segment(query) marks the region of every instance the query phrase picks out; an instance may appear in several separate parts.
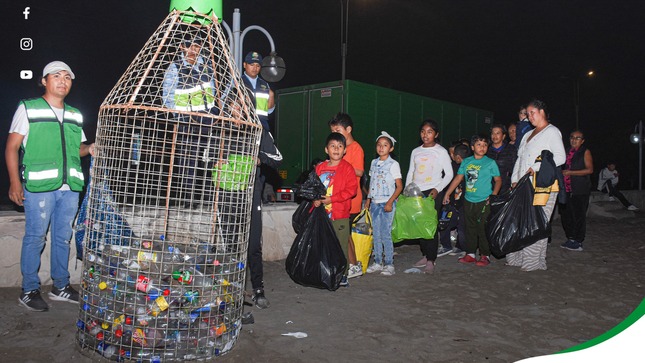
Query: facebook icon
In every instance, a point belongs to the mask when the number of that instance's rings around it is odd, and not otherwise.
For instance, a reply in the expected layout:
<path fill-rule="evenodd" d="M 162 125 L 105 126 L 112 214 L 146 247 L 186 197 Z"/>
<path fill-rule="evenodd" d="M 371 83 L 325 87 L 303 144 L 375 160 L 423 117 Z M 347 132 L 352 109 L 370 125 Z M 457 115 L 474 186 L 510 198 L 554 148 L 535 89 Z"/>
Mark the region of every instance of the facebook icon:
<path fill-rule="evenodd" d="M 30 7 L 25 7 L 24 11 L 23 12 L 25 21 L 26 19 L 27 21 L 30 13 Z"/>

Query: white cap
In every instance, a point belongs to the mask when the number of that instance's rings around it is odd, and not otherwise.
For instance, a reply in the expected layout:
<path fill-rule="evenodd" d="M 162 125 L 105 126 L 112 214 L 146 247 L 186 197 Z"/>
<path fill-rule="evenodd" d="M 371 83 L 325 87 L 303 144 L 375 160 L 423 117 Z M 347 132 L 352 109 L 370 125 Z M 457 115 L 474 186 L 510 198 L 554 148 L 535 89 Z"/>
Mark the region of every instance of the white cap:
<path fill-rule="evenodd" d="M 72 79 L 75 79 L 75 76 L 70 67 L 65 63 L 61 61 L 53 61 L 46 65 L 43 70 L 43 78 L 44 78 L 49 74 L 58 72 L 62 70 L 64 70 L 68 72 Z"/>
<path fill-rule="evenodd" d="M 385 131 L 383 131 L 382 130 L 381 135 L 378 136 L 375 141 L 379 141 L 377 140 L 384 137 L 387 138 L 391 141 L 391 143 L 393 147 L 396 141 L 394 138 Z"/>

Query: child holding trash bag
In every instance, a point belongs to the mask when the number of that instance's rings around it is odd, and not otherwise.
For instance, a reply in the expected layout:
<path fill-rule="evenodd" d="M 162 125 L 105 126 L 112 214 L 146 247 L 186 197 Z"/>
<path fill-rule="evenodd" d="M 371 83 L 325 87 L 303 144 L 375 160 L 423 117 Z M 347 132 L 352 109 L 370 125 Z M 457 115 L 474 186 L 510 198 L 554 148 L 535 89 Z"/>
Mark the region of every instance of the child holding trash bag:
<path fill-rule="evenodd" d="M 391 233 L 396 200 L 403 190 L 402 177 L 399 163 L 389 155 L 394 149 L 395 139 L 383 130 L 376 140 L 376 151 L 379 157 L 371 162 L 369 173 L 370 177 L 370 186 L 365 208 L 369 210 L 372 217 L 373 233 L 373 251 L 374 261 L 367 269 L 367 273 L 381 272 L 382 275 L 390 276 L 395 273 L 393 262 L 393 245 Z"/>
<path fill-rule="evenodd" d="M 453 178 L 453 172 L 450 157 L 447 150 L 437 142 L 439 134 L 439 128 L 437 122 L 431 119 L 426 119 L 422 123 L 419 129 L 420 137 L 422 141 L 422 145 L 414 149 L 411 154 L 410 161 L 410 167 L 406 177 L 406 187 L 414 182 L 421 190 L 425 197 L 430 197 L 437 202 L 434 204 L 437 215 L 439 215 L 443 198 L 443 191 Z M 431 275 L 434 271 L 435 261 L 437 257 L 438 243 L 438 234 L 436 231 L 434 235 L 431 239 L 421 238 L 419 240 L 421 251 L 424 257 L 415 264 L 414 267 L 425 268 L 424 272 Z"/>
<path fill-rule="evenodd" d="M 498 166 L 494 160 L 486 156 L 488 150 L 489 140 L 486 135 L 474 135 L 471 140 L 473 155 L 463 160 L 455 177 L 446 190 L 446 195 L 443 200 L 443 204 L 450 204 L 450 195 L 465 178 L 466 183 L 464 207 L 466 227 L 466 255 L 457 261 L 465 264 L 474 263 L 478 266 L 487 266 L 490 262 L 490 247 L 486 235 L 485 224 L 490 212 L 489 199 L 490 195 L 497 195 L 501 187 L 502 183 Z M 478 248 L 480 255 L 479 260 L 475 259 Z M 494 188 L 491 181 L 494 181 Z"/>
<path fill-rule="evenodd" d="M 325 151 L 328 155 L 329 159 L 317 165 L 315 171 L 327 189 L 327 193 L 322 199 L 314 201 L 314 206 L 318 207 L 323 204 L 330 218 L 346 259 L 348 259 L 348 245 L 350 230 L 350 222 L 349 218 L 352 198 L 356 195 L 358 186 L 354 169 L 348 162 L 343 159 L 345 153 L 346 143 L 345 137 L 342 134 L 333 132 L 327 137 Z M 340 284 L 342 286 L 348 286 L 346 269 Z"/>

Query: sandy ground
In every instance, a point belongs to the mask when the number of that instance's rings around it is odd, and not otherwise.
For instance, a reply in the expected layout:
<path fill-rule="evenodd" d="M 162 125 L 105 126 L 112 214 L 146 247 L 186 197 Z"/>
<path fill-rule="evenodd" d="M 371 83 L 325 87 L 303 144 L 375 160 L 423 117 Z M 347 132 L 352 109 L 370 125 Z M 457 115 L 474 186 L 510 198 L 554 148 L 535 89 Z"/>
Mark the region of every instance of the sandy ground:
<path fill-rule="evenodd" d="M 589 220 L 585 252 L 571 252 L 558 247 L 564 237 L 559 221 L 554 222 L 553 241 L 548 250 L 548 270 L 528 273 L 504 265 L 504 260 L 496 260 L 486 268 L 460 265 L 454 256 L 440 257 L 434 275 L 402 273 L 421 257 L 418 246 L 408 245 L 397 247 L 395 261 L 397 272 L 394 276 L 369 275 L 350 280 L 351 286 L 334 292 L 302 287 L 292 282 L 284 270 L 284 261 L 265 263 L 266 293 L 272 304 L 266 311 L 252 307 L 256 324 L 245 325 L 235 347 L 227 354 L 213 360 L 225 362 L 343 362 L 347 361 L 480 362 L 512 362 L 523 358 L 554 353 L 596 337 L 625 319 L 645 297 L 645 213 L 638 213 L 635 218 L 620 220 Z M 29 312 L 18 304 L 19 288 L 0 288 L 0 300 L 3 310 L 0 320 L 0 362 L 89 362 L 99 360 L 99 356 L 86 357 L 79 352 L 74 338 L 78 305 L 51 301 L 49 311 L 44 313 Z M 306 332 L 308 337 L 301 339 L 280 335 L 289 332 Z"/>

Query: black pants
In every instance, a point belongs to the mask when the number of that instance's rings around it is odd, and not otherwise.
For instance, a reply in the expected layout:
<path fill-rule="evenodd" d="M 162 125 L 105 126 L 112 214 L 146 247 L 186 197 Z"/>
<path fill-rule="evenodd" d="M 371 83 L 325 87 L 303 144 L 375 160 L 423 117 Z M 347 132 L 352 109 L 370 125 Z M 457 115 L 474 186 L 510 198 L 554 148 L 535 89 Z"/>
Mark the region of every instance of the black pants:
<path fill-rule="evenodd" d="M 457 241 L 455 247 L 463 251 L 467 250 L 466 249 L 466 238 L 465 215 L 464 209 L 463 204 L 458 208 L 458 216 L 454 217 L 457 220 L 454 224 L 439 232 L 439 238 L 442 246 L 446 249 L 452 249 L 452 245 L 450 239 L 451 231 L 456 228 L 457 230 Z"/>
<path fill-rule="evenodd" d="M 226 248 L 229 253 L 238 253 L 241 249 L 241 241 L 245 234 L 245 222 L 250 218 L 249 236 L 247 250 L 247 265 L 249 269 L 251 283 L 254 290 L 263 288 L 262 241 L 262 222 L 261 199 L 262 188 L 256 184 L 253 193 L 250 215 L 246 213 L 245 203 L 246 191 L 220 191 L 221 198 L 218 205 L 219 215 L 219 222 L 221 226 L 221 233 L 226 244 Z"/>
<path fill-rule="evenodd" d="M 264 288 L 263 281 L 262 245 L 262 192 L 263 182 L 260 182 L 256 181 L 253 193 L 251 215 L 250 231 L 247 260 L 250 274 L 250 278 L 253 290 Z"/>
<path fill-rule="evenodd" d="M 561 215 L 563 228 L 568 239 L 574 240 L 580 243 L 584 241 L 586 233 L 586 215 L 589 204 L 589 194 L 578 195 L 570 193 L 567 193 L 567 203 L 563 205 L 561 203 Z"/>
<path fill-rule="evenodd" d="M 625 207 L 629 207 L 631 204 L 626 198 L 611 181 L 607 181 L 605 185 L 605 189 L 607 190 L 609 195 L 614 197 L 618 199 Z"/>
<path fill-rule="evenodd" d="M 439 241 L 439 232 L 438 227 L 432 239 L 418 239 L 420 247 L 422 254 L 426 257 L 428 261 L 435 261 L 437 257 L 437 253 Z M 444 196 L 444 190 L 437 195 L 435 199 L 435 208 L 437 212 L 437 219 L 440 214 L 442 207 L 442 203 Z M 429 197 L 430 190 L 422 191 L 426 197 Z"/>

